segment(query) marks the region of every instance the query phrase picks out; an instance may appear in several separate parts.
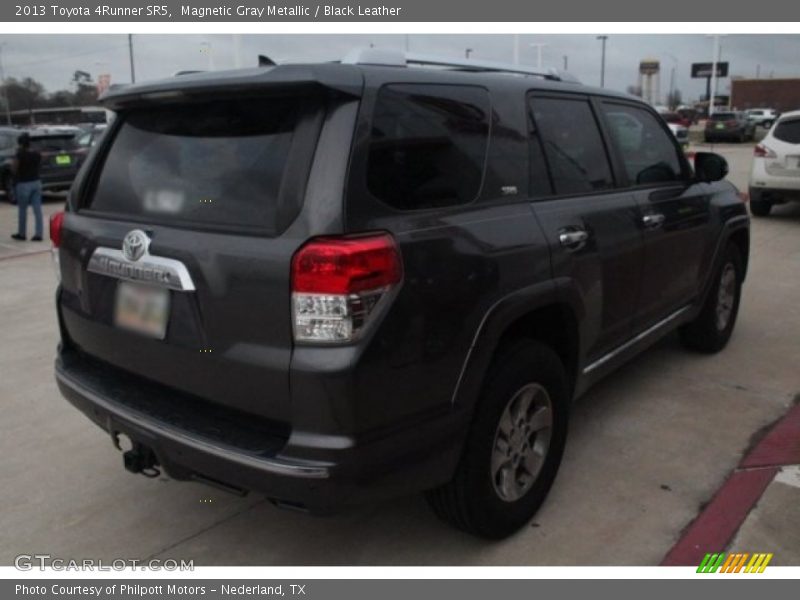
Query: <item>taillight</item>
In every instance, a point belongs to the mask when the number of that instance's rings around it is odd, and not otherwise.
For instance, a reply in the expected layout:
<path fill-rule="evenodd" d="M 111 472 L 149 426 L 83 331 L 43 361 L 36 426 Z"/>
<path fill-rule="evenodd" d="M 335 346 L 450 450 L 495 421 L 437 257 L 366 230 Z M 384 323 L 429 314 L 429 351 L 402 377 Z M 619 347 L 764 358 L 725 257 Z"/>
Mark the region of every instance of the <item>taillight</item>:
<path fill-rule="evenodd" d="M 381 299 L 402 280 L 403 273 L 401 256 L 392 236 L 387 233 L 360 237 L 326 237 L 311 239 L 292 258 L 292 305 L 295 341 L 324 343 L 353 341 L 364 327 Z"/>
<path fill-rule="evenodd" d="M 49 228 L 51 242 L 54 248 L 58 248 L 61 243 L 62 228 L 65 213 L 62 210 L 50 216 L 49 223 L 50 227 Z"/>
<path fill-rule="evenodd" d="M 754 148 L 754 157 L 770 158 L 774 158 L 777 156 L 775 152 L 766 146 L 762 144 L 757 144 Z"/>
<path fill-rule="evenodd" d="M 49 233 L 52 244 L 51 255 L 57 279 L 60 283 L 61 278 L 59 254 L 59 248 L 61 244 L 62 238 L 63 222 L 65 214 L 62 210 L 51 215 L 49 221 Z"/>

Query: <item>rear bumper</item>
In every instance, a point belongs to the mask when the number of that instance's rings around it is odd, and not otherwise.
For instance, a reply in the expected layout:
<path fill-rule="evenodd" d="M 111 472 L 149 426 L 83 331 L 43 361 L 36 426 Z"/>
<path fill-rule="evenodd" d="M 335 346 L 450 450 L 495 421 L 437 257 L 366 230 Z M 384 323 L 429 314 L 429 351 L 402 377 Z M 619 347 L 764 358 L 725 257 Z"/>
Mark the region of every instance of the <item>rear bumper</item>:
<path fill-rule="evenodd" d="M 751 192 L 751 196 L 757 194 L 761 196 L 778 196 L 788 199 L 796 199 L 800 198 L 800 177 L 773 175 L 766 171 L 765 159 L 756 157 L 753 161 L 749 182 L 749 187 Z"/>
<path fill-rule="evenodd" d="M 236 426 L 223 421 L 213 432 L 171 408 L 150 410 L 162 401 L 144 380 L 141 386 L 124 385 L 124 381 L 93 372 L 75 351 L 60 351 L 56 364 L 56 380 L 63 396 L 110 435 L 123 434 L 152 451 L 162 469 L 173 479 L 205 482 L 233 491 L 259 491 L 279 505 L 320 513 L 334 512 L 342 507 L 416 492 L 436 486 L 448 480 L 457 461 L 463 422 L 454 412 L 428 417 L 388 433 L 359 436 L 345 436 L 257 431 L 255 426 L 235 431 Z M 313 453 L 317 460 L 299 458 Z"/>

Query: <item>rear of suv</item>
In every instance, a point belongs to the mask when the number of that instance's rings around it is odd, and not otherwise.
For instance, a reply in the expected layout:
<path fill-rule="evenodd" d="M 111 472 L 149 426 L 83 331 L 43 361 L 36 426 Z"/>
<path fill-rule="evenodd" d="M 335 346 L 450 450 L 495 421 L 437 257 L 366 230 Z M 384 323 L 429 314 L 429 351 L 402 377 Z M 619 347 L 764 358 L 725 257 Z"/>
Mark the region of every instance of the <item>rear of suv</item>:
<path fill-rule="evenodd" d="M 129 471 L 201 481 L 237 492 L 260 490 L 277 505 L 314 512 L 424 490 L 436 513 L 459 528 L 490 539 L 508 535 L 528 521 L 548 495 L 563 453 L 571 403 L 595 382 L 670 331 L 679 329 L 686 345 L 708 353 L 724 348 L 733 330 L 748 256 L 748 216 L 719 156 L 697 153 L 694 172 L 661 118 L 640 100 L 508 66 L 366 52 L 340 64 L 296 65 L 181 77 L 117 90 L 104 99 L 118 116 L 80 171 L 66 210 L 50 223 L 62 278 L 56 298 L 61 335 L 55 375 L 63 395 L 124 447 L 124 464 Z"/>
<path fill-rule="evenodd" d="M 792 111 L 782 115 L 760 143 L 755 146 L 749 182 L 750 208 L 754 216 L 768 216 L 773 205 L 800 200 L 800 111 Z"/>

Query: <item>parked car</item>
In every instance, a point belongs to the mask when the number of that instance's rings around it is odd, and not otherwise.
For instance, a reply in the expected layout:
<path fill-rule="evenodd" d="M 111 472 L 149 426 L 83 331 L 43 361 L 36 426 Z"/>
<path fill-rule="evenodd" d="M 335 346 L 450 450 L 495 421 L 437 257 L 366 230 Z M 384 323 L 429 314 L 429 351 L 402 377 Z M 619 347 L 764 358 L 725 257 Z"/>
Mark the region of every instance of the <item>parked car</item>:
<path fill-rule="evenodd" d="M 750 208 L 754 216 L 768 216 L 773 205 L 800 199 L 800 111 L 792 111 L 781 115 L 762 141 L 755 147 L 749 182 Z"/>
<path fill-rule="evenodd" d="M 662 117 L 669 124 L 676 124 L 688 129 L 692 123 L 690 118 L 684 116 L 677 112 L 671 112 L 662 112 L 660 113 Z"/>
<path fill-rule="evenodd" d="M 672 133 L 680 145 L 685 151 L 689 146 L 689 133 L 688 126 L 685 122 L 685 120 L 676 113 L 660 113 Z"/>
<path fill-rule="evenodd" d="M 765 129 L 769 129 L 778 117 L 780 115 L 774 109 L 768 108 L 757 108 L 755 109 L 751 109 L 746 111 L 747 118 L 752 121 L 755 125 L 764 127 Z"/>
<path fill-rule="evenodd" d="M 27 131 L 30 135 L 30 148 L 40 153 L 42 157 L 40 172 L 43 191 L 54 192 L 66 190 L 70 187 L 85 156 L 75 143 L 75 133 L 67 130 L 34 129 Z M 0 182 L 8 200 L 13 202 L 13 174 L 10 166 L 16 154 L 18 137 L 26 130 L 11 129 L 4 133 L 0 130 L 0 150 L 3 161 L 0 167 Z"/>
<path fill-rule="evenodd" d="M 522 527 L 543 503 L 555 478 L 566 443 L 570 407 L 590 386 L 676 328 L 688 348 L 716 353 L 731 339 L 748 260 L 749 216 L 720 155 L 697 152 L 693 168 L 658 113 L 635 97 L 581 85 L 551 71 L 366 50 L 338 63 L 276 66 L 237 72 L 192 74 L 110 91 L 102 101 L 118 115 L 71 189 L 67 211 L 51 218 L 51 235 L 61 267 L 56 309 L 61 333 L 55 374 L 62 394 L 117 442 L 128 437 L 123 463 L 132 472 L 205 482 L 236 492 L 259 489 L 278 506 L 313 512 L 424 490 L 436 514 L 455 526 L 488 539 L 503 537 Z"/>
<path fill-rule="evenodd" d="M 17 150 L 17 139 L 21 131 L 17 129 L 9 127 L 0 127 L 0 189 L 9 202 L 13 201 L 13 180 L 11 176 L 11 165 Z"/>
<path fill-rule="evenodd" d="M 737 111 L 727 111 L 723 112 L 715 112 L 706 122 L 704 133 L 704 141 L 707 143 L 713 143 L 721 141 L 735 141 L 740 143 L 753 140 L 755 136 L 755 124 L 747 118 L 744 113 Z"/>

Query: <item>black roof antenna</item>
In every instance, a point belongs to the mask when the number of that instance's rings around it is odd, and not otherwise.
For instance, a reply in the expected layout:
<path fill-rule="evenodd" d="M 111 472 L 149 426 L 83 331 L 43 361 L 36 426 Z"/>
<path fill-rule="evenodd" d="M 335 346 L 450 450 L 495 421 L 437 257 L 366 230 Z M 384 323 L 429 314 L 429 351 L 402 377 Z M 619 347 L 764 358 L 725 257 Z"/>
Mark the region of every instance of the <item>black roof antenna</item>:
<path fill-rule="evenodd" d="M 258 55 L 258 66 L 261 67 L 275 66 L 278 64 L 268 57 L 264 55 Z"/>

